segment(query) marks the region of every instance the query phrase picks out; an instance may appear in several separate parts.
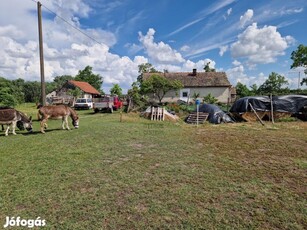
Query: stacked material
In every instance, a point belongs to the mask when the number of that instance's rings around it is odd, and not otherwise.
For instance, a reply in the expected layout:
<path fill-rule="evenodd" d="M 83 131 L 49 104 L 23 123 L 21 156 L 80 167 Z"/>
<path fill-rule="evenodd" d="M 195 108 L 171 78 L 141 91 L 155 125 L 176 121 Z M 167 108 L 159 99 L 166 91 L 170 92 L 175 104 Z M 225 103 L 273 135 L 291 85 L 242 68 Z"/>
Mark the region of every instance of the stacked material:
<path fill-rule="evenodd" d="M 272 99 L 268 96 L 263 96 L 247 97 L 241 98 L 234 103 L 230 110 L 231 114 L 238 119 L 242 119 L 246 121 L 256 121 L 257 119 L 256 114 L 252 111 L 255 110 L 260 119 L 269 118 L 273 115 L 275 119 L 290 117 L 291 116 L 296 117 L 302 120 L 307 120 L 307 96 L 301 95 L 286 95 L 284 96 L 273 96 Z"/>

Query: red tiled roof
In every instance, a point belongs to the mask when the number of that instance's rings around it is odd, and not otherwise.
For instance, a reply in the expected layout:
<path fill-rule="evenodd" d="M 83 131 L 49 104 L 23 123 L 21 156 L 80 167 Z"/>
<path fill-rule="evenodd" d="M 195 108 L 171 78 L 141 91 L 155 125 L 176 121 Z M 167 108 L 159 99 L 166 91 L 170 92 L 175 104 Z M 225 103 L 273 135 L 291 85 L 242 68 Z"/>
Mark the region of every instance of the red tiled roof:
<path fill-rule="evenodd" d="M 69 80 L 68 83 L 70 83 L 74 85 L 74 86 L 79 88 L 86 93 L 92 94 L 96 94 L 100 95 L 100 92 L 87 82 L 77 81 L 73 80 Z"/>

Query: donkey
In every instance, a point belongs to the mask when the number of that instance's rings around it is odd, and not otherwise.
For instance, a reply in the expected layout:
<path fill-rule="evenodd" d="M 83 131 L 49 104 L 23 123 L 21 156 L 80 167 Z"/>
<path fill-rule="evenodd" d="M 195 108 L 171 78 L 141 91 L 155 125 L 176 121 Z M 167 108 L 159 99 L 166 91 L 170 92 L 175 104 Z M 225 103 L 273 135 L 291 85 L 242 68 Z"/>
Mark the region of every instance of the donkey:
<path fill-rule="evenodd" d="M 71 108 L 65 105 L 55 105 L 51 106 L 43 106 L 39 108 L 38 112 L 41 122 L 40 121 L 41 133 L 45 133 L 44 129 L 47 127 L 47 122 L 49 118 L 52 119 L 62 119 L 62 129 L 65 129 L 65 125 L 67 130 L 70 130 L 68 123 L 68 116 L 70 116 L 72 120 L 72 125 L 76 128 L 80 127 L 79 126 L 79 118 L 76 112 Z"/>
<path fill-rule="evenodd" d="M 3 125 L 7 125 L 5 132 L 5 136 L 8 136 L 8 132 L 11 124 L 12 128 L 12 132 L 15 136 L 16 134 L 15 130 L 16 128 L 16 124 L 20 130 L 27 129 L 28 131 L 32 131 L 32 117 L 28 118 L 25 114 L 12 108 L 7 107 L 5 108 L 1 107 L 3 108 L 0 108 L 0 123 L 2 126 L 3 128 Z"/>

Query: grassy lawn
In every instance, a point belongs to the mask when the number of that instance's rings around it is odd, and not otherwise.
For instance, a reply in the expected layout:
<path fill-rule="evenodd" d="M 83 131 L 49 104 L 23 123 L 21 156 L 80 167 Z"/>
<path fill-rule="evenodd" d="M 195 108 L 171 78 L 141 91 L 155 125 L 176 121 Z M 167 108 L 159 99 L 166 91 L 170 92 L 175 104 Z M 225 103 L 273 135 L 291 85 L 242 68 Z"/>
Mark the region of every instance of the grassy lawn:
<path fill-rule="evenodd" d="M 307 122 L 286 122 L 273 124 L 267 123 L 264 127 L 257 123 L 247 123 L 212 125 L 207 123 L 197 128 L 183 123 L 151 122 L 132 114 L 123 114 L 123 121 L 119 123 L 119 113 L 111 114 L 102 113 L 94 114 L 90 111 L 78 111 L 80 118 L 80 128 L 69 131 L 60 130 L 61 121 L 49 121 L 46 134 L 39 133 L 39 123 L 35 120 L 33 133 L 29 134 L 24 131 L 17 131 L 18 136 L 0 134 L 0 229 L 4 225 L 6 216 L 19 216 L 25 219 L 45 218 L 47 225 L 42 229 L 275 229 L 307 229 L 307 186 Z M 34 105 L 24 105 L 19 109 L 36 118 L 36 110 Z"/>

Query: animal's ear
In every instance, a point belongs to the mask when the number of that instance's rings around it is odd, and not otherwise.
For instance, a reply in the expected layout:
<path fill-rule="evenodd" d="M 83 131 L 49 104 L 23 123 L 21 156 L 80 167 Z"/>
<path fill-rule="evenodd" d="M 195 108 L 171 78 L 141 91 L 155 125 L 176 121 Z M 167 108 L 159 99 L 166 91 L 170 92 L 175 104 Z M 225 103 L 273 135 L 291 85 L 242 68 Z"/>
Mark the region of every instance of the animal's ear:
<path fill-rule="evenodd" d="M 29 117 L 30 121 L 32 121 L 32 116 Z"/>

